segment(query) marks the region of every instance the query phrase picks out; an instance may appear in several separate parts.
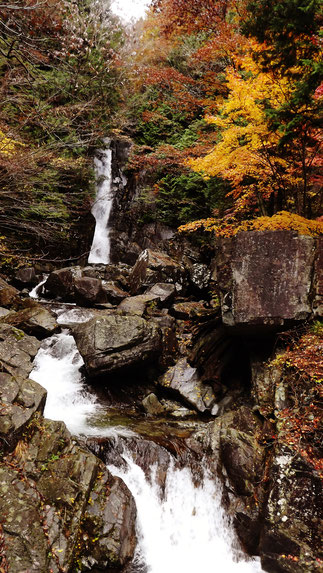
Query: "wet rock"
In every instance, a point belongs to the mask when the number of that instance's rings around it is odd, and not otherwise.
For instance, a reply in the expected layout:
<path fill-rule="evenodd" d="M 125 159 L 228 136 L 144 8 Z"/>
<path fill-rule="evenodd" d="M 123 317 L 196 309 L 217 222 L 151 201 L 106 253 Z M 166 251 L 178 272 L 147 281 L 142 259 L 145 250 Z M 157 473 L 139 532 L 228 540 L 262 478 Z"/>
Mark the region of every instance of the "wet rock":
<path fill-rule="evenodd" d="M 114 305 L 118 305 L 121 302 L 126 298 L 130 296 L 128 292 L 127 292 L 121 288 L 120 288 L 116 282 L 109 282 L 103 281 L 102 286 L 103 289 L 108 301 L 109 302 Z"/>
<path fill-rule="evenodd" d="M 58 328 L 54 315 L 48 310 L 39 304 L 31 300 L 27 299 L 25 303 L 25 308 L 22 309 L 16 312 L 12 311 L 2 319 L 0 317 L 0 322 L 4 322 L 22 330 L 26 333 L 35 336 L 40 339 L 44 338 L 53 334 Z"/>
<path fill-rule="evenodd" d="M 202 383 L 196 369 L 191 367 L 185 358 L 178 360 L 175 366 L 169 369 L 164 376 L 160 378 L 159 383 L 162 387 L 166 388 L 174 392 L 182 398 L 187 403 L 200 412 L 211 411 L 213 406 L 215 403 L 215 397 L 212 388 L 208 385 Z"/>
<path fill-rule="evenodd" d="M 265 518 L 265 524 L 261 537 L 260 550 L 262 565 L 265 570 L 271 572 L 285 572 L 292 573 L 317 572 L 320 568 L 317 558 L 320 554 L 321 548 L 321 507 L 322 483 L 316 471 L 298 454 L 284 446 L 277 446 L 271 472 L 270 490 Z"/>
<path fill-rule="evenodd" d="M 174 285 L 165 283 L 158 283 L 154 285 L 154 286 L 147 290 L 145 294 L 149 295 L 153 295 L 157 297 L 160 302 L 165 306 L 171 303 L 176 293 L 176 289 Z"/>
<path fill-rule="evenodd" d="M 105 293 L 102 287 L 102 281 L 99 279 L 87 277 L 76 277 L 74 283 L 74 295 L 76 303 L 81 306 L 93 306 L 98 303 L 106 302 L 107 298 Z"/>
<path fill-rule="evenodd" d="M 265 328 L 282 326 L 289 321 L 296 323 L 309 317 L 312 311 L 311 304 L 311 296 L 315 246 L 315 241 L 312 237 L 299 235 L 292 231 L 254 231 L 240 233 L 231 239 L 221 239 L 218 244 L 217 267 L 217 278 L 221 293 L 222 316 L 224 324 L 231 326 L 245 326 L 249 328 L 253 325 Z"/>
<path fill-rule="evenodd" d="M 155 307 L 159 299 L 157 295 L 151 293 L 149 294 L 144 294 L 131 297 L 125 299 L 119 304 L 118 309 L 122 311 L 127 314 L 132 315 L 142 316 L 145 314 L 146 310 L 149 305 Z"/>
<path fill-rule="evenodd" d="M 104 474 L 97 479 L 85 510 L 83 517 L 82 531 L 80 541 L 84 543 L 85 536 L 89 546 L 87 550 L 91 558 L 91 566 L 104 567 L 115 567 L 119 569 L 132 559 L 137 542 L 135 530 L 136 516 L 136 504 L 128 489 L 121 479 L 114 477 L 106 470 Z M 88 557 L 83 557 L 82 564 L 88 563 Z"/>
<path fill-rule="evenodd" d="M 40 346 L 40 342 L 36 338 L 27 335 L 22 331 L 10 325 L 4 324 L 0 324 L 0 359 L 2 370 L 14 376 L 20 376 L 23 378 L 27 378 L 32 369 L 32 361 L 36 355 Z"/>
<path fill-rule="evenodd" d="M 19 291 L 13 287 L 8 284 L 7 282 L 0 278 L 0 306 L 3 307 L 10 307 L 19 301 Z"/>
<path fill-rule="evenodd" d="M 74 282 L 76 278 L 80 278 L 82 274 L 80 267 L 69 267 L 53 271 L 49 276 L 44 285 L 44 288 L 47 293 L 52 296 L 57 297 L 66 301 L 74 300 Z"/>
<path fill-rule="evenodd" d="M 19 284 L 17 285 L 26 286 L 35 286 L 39 283 L 37 276 L 36 277 L 36 272 L 34 267 L 27 267 L 19 269 L 15 275 L 15 281 Z"/>
<path fill-rule="evenodd" d="M 17 446 L 15 452 L 0 464 L 0 509 L 4 534 L 5 556 L 11 572 L 16 573 L 27 571 L 41 573 L 78 570 L 82 562 L 91 561 L 100 569 L 120 568 L 133 554 L 135 543 L 135 504 L 130 492 L 121 481 L 111 476 L 102 462 L 88 451 L 78 445 L 71 437 L 63 423 L 45 420 L 40 417 L 29 429 Z"/>
<path fill-rule="evenodd" d="M 4 451 L 11 450 L 15 447 L 22 434 L 37 412 L 42 413 L 44 408 L 47 393 L 45 389 L 32 380 L 25 380 L 19 377 L 15 377 L 1 371 L 0 376 L 0 450 Z"/>
<path fill-rule="evenodd" d="M 146 412 L 151 415 L 160 415 L 165 413 L 165 408 L 154 393 L 151 393 L 147 396 L 146 396 L 142 402 L 142 404 Z"/>
<path fill-rule="evenodd" d="M 153 359 L 161 352 L 160 330 L 156 325 L 136 316 L 107 315 L 99 318 L 95 318 L 73 329 L 77 346 L 84 361 L 87 372 L 90 376 L 94 376 L 114 371 L 131 366 L 137 365 Z"/>
<path fill-rule="evenodd" d="M 130 274 L 129 281 L 131 294 L 137 294 L 142 288 L 160 282 L 170 283 L 176 285 L 176 283 L 182 284 L 185 271 L 177 262 L 164 253 L 157 251 L 152 251 L 151 249 L 147 249 L 140 254 L 140 255 Z"/>

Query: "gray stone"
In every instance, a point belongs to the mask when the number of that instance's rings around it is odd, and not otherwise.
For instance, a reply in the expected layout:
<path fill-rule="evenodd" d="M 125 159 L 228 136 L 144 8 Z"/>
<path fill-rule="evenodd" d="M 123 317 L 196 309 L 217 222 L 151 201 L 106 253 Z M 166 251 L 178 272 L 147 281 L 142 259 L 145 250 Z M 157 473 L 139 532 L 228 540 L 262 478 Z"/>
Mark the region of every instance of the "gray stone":
<path fill-rule="evenodd" d="M 156 325 L 136 316 L 107 315 L 103 317 L 93 319 L 74 328 L 74 332 L 76 343 L 85 363 L 86 370 L 90 376 L 94 376 L 131 366 L 151 360 L 161 352 L 160 330 Z"/>
<path fill-rule="evenodd" d="M 310 298 L 312 286 L 312 281 L 315 246 L 315 239 L 309 236 L 301 236 L 292 231 L 252 231 L 240 233 L 231 239 L 221 239 L 218 244 L 217 269 L 217 276 L 221 294 L 222 315 L 224 324 L 232 326 L 247 326 L 256 325 L 266 327 L 275 327 L 283 325 L 287 321 L 301 321 L 309 317 L 312 312 Z"/>
<path fill-rule="evenodd" d="M 320 570 L 317 559 L 321 551 L 322 514 L 321 509 L 322 484 L 317 471 L 298 454 L 284 446 L 278 445 L 275 449 L 275 454 L 270 477 L 269 495 L 265 518 L 264 530 L 261 537 L 260 550 L 262 565 L 264 570 L 291 573 L 308 573 Z"/>
<path fill-rule="evenodd" d="M 29 336 L 22 331 L 10 325 L 4 324 L 0 324 L 0 361 L 2 368 L 2 370 L 14 376 L 20 376 L 23 378 L 27 378 L 32 369 L 32 361 L 36 355 L 40 346 L 40 342 L 36 338 Z"/>
<path fill-rule="evenodd" d="M 201 382 L 197 369 L 190 366 L 185 358 L 178 360 L 175 366 L 170 368 L 166 373 L 159 381 L 161 386 L 174 392 L 182 398 L 187 403 L 200 412 L 211 411 L 215 401 L 213 390 L 210 386 Z"/>

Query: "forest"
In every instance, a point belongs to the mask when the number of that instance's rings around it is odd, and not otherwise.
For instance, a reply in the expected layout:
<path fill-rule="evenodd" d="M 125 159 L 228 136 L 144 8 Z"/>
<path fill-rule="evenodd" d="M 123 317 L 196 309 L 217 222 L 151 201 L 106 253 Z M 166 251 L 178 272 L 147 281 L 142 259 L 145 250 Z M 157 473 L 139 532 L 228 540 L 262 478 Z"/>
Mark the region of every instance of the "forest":
<path fill-rule="evenodd" d="M 240 228 L 305 228 L 309 234 L 319 232 L 322 207 L 321 103 L 323 95 L 321 37 L 322 14 L 318 0 L 225 0 L 196 2 L 192 0 L 154 0 L 145 21 L 126 28 L 113 14 L 106 1 L 39 0 L 15 0 L 9 4 L 0 4 L 0 86 L 0 210 L 1 250 L 9 262 L 20 256 L 38 255 L 44 257 L 68 242 L 69 249 L 63 248 L 63 256 L 75 252 L 78 236 L 75 226 L 88 211 L 93 191 L 92 155 L 94 151 L 112 130 L 130 138 L 133 144 L 128 170 L 138 178 L 145 173 L 137 203 L 142 223 L 154 221 L 189 232 L 199 229 L 230 235 Z"/>

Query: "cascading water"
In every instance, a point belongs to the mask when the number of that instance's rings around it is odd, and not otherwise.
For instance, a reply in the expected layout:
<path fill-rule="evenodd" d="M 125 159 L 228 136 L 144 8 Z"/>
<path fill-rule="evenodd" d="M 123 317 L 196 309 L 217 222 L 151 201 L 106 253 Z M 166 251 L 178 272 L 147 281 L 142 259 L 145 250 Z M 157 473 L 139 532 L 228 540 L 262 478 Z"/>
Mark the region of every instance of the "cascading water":
<path fill-rule="evenodd" d="M 74 339 L 67 330 L 44 341 L 35 361 L 35 367 L 30 377 L 46 388 L 48 393 L 45 415 L 49 418 L 63 420 L 72 433 L 89 436 L 108 437 L 120 442 L 121 455 L 123 462 L 120 467 L 108 465 L 110 472 L 124 480 L 135 498 L 138 515 L 137 529 L 138 545 L 134 561 L 127 573 L 178 573 L 183 570 L 187 573 L 194 573 L 198 570 L 208 573 L 226 570 L 227 573 L 258 573 L 262 571 L 259 560 L 248 560 L 241 550 L 221 504 L 221 486 L 205 471 L 197 486 L 191 468 L 177 468 L 171 457 L 166 476 L 165 487 L 161 488 L 155 478 L 158 466 L 153 466 L 148 477 L 133 459 L 131 450 L 124 445 L 122 437 L 136 436 L 127 429 L 113 428 L 100 428 L 90 422 L 103 407 L 94 396 L 87 390 L 84 379 L 80 371 L 83 362 L 77 350 Z M 142 439 L 136 435 L 137 441 Z"/>
<path fill-rule="evenodd" d="M 108 224 L 113 201 L 111 189 L 112 181 L 112 150 L 108 147 L 104 150 L 100 150 L 100 156 L 97 156 L 94 161 L 97 186 L 97 191 L 96 198 L 91 211 L 96 221 L 95 231 L 88 262 L 94 264 L 108 264 L 110 259 L 110 242 Z"/>
<path fill-rule="evenodd" d="M 122 455 L 127 464 L 126 469 L 108 465 L 109 470 L 124 481 L 134 496 L 137 508 L 137 529 L 138 543 L 132 571 L 145 571 L 149 573 L 176 573 L 180 572 L 193 573 L 200 570 L 206 573 L 225 571 L 229 573 L 259 573 L 261 568 L 258 560 L 247 560 L 241 550 L 221 504 L 221 486 L 205 471 L 197 486 L 194 482 L 192 471 L 189 467 L 179 468 L 175 466 L 174 460 L 171 460 L 167 472 L 165 487 L 161 490 L 155 477 L 157 466 L 151 468 L 149 480 L 143 470 L 133 461 L 130 450 Z"/>

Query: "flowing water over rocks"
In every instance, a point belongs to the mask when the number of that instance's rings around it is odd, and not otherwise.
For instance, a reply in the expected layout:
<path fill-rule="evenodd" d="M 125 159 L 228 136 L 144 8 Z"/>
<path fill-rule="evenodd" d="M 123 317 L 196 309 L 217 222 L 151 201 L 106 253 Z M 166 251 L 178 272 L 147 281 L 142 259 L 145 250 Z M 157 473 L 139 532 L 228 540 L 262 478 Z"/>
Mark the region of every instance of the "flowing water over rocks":
<path fill-rule="evenodd" d="M 133 420 L 123 414 L 123 424 L 113 425 L 118 418 L 116 411 L 110 413 L 87 388 L 80 370 L 83 362 L 78 352 L 73 337 L 66 331 L 45 341 L 37 356 L 31 377 L 46 387 L 48 394 L 45 415 L 50 418 L 64 420 L 70 431 L 88 438 L 88 443 L 98 454 L 100 449 L 110 472 L 124 481 L 134 497 L 137 509 L 137 531 L 138 543 L 134 559 L 126 569 L 127 573 L 144 572 L 159 573 L 184 571 L 188 573 L 195 573 L 198 568 L 209 571 L 225 568 L 230 572 L 252 573 L 261 571 L 259 562 L 246 559 L 233 532 L 221 503 L 221 485 L 207 470 L 207 461 L 194 456 L 179 437 L 180 433 L 187 438 L 198 427 L 198 423 L 177 423 L 178 438 L 170 428 L 175 456 L 170 453 L 170 443 L 165 436 L 166 422 L 159 421 L 163 445 L 159 445 L 153 439 L 141 437 L 133 431 L 137 427 L 149 435 L 148 425 L 155 426 L 147 421 Z M 104 426 L 104 417 L 109 420 L 109 425 Z M 101 423 L 96 423 L 101 417 Z"/>

